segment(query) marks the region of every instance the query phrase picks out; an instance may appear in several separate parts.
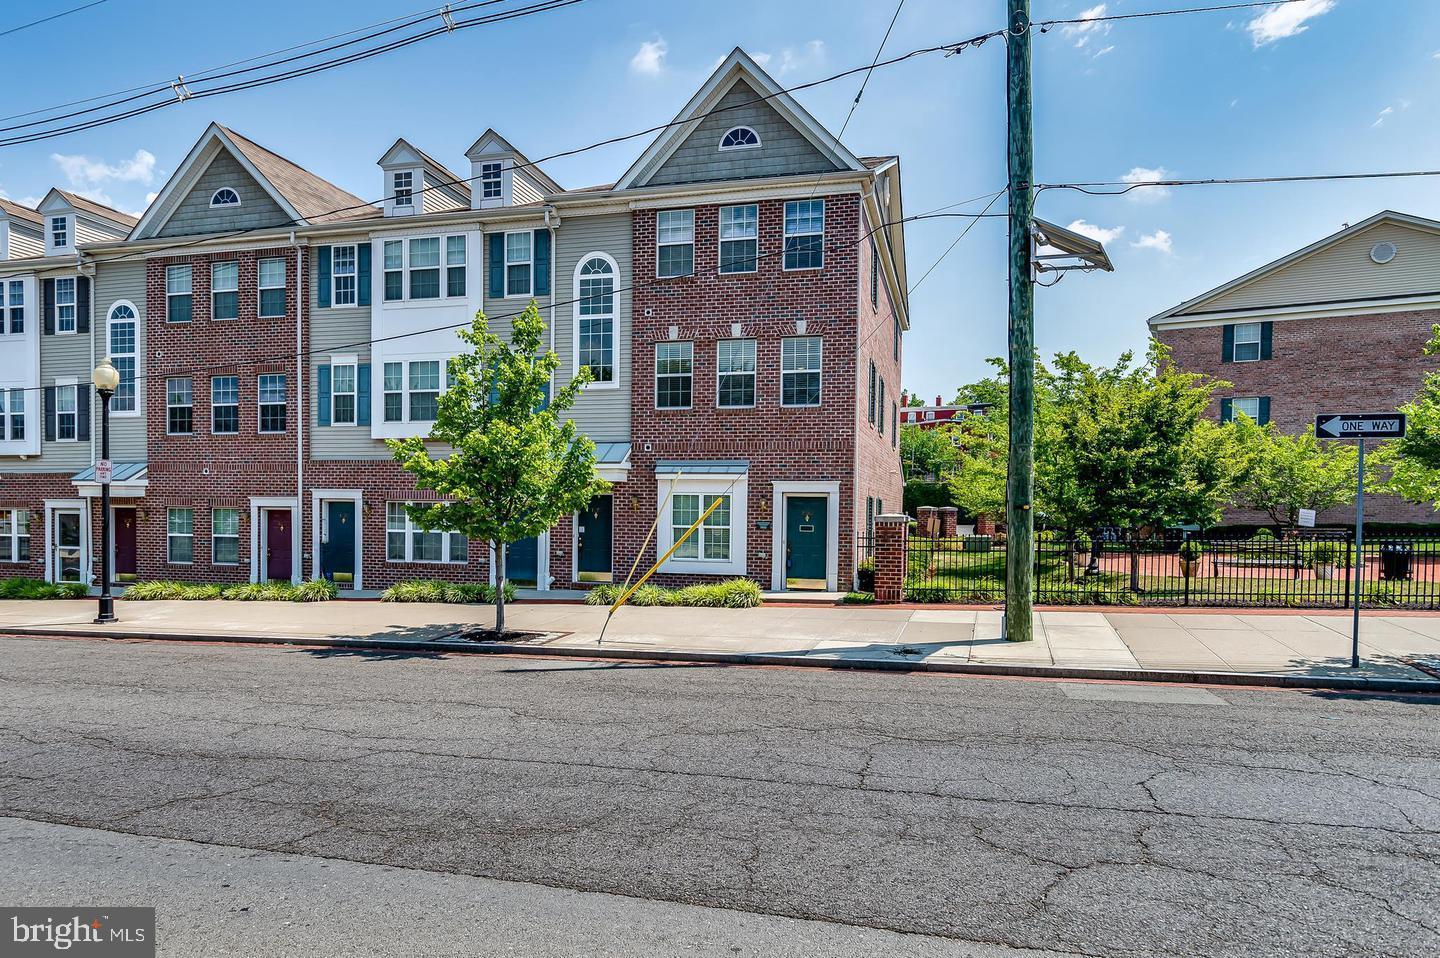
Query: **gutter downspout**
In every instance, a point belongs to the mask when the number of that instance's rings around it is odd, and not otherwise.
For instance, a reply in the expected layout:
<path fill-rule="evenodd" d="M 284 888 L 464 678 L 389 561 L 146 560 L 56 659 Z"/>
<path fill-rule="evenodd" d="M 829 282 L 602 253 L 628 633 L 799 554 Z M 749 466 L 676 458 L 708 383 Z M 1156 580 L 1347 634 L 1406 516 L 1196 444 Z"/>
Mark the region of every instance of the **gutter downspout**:
<path fill-rule="evenodd" d="M 76 273 L 91 280 L 89 300 L 90 322 L 89 346 L 90 356 L 90 369 L 92 373 L 96 366 L 95 337 L 99 327 L 106 329 L 108 352 L 108 326 L 96 322 L 96 299 L 95 278 L 98 273 L 96 266 L 92 264 L 90 273 L 86 273 L 83 252 L 76 251 Z M 96 446 L 94 422 L 95 417 L 92 411 L 90 434 L 90 455 L 92 468 L 96 462 Z"/>
<path fill-rule="evenodd" d="M 558 215 L 552 220 L 553 206 L 547 205 L 544 214 L 544 221 L 550 237 L 550 261 L 549 348 L 554 354 L 556 345 L 556 314 L 555 310 L 558 254 L 558 242 L 557 231 L 559 223 Z M 547 548 L 547 554 L 544 558 L 545 581 L 536 585 L 547 592 L 554 578 L 549 569 L 549 553 L 554 550 Z M 552 373 L 549 393 L 553 397 L 555 389 L 555 377 Z"/>
<path fill-rule="evenodd" d="M 303 521 L 305 510 L 303 491 L 304 487 L 304 426 L 308 410 L 304 388 L 303 317 L 306 304 L 303 263 L 304 248 L 297 244 L 295 232 L 290 230 L 290 244 L 295 250 L 296 327 L 295 332 L 296 358 L 296 424 L 297 504 L 295 518 L 296 527 L 291 539 L 299 541 L 297 560 L 292 567 L 292 579 L 303 581 L 304 551 Z M 318 521 L 317 517 L 312 517 L 312 522 Z M 317 560 L 312 555 L 312 563 Z"/>

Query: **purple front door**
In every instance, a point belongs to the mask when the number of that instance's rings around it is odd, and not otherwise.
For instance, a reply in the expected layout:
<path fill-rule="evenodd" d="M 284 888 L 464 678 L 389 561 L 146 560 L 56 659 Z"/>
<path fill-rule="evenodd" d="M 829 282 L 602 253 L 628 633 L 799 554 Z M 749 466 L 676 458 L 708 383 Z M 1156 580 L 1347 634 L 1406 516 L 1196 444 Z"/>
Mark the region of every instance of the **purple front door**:
<path fill-rule="evenodd" d="M 292 545 L 291 512 L 287 510 L 273 510 L 266 510 L 266 546 L 265 575 L 266 579 L 288 581 L 292 580 Z"/>

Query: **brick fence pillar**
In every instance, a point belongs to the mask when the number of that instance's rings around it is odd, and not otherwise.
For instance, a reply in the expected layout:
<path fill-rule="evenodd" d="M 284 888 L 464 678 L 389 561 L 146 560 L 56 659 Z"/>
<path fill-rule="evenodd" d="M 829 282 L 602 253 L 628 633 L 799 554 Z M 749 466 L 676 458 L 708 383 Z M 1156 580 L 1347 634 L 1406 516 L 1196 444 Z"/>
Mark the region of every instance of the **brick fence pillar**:
<path fill-rule="evenodd" d="M 907 563 L 907 544 L 909 520 L 905 515 L 890 514 L 877 517 L 875 525 L 876 534 L 875 553 L 875 602 L 880 603 L 899 602 L 903 600 Z"/>
<path fill-rule="evenodd" d="M 988 515 L 984 514 L 976 515 L 975 534 L 979 536 L 985 536 L 994 535 L 995 531 L 995 527 L 993 519 Z"/>
<path fill-rule="evenodd" d="M 933 506 L 917 506 L 918 534 L 927 537 L 933 537 L 938 529 L 937 514 L 937 508 Z"/>
<path fill-rule="evenodd" d="M 946 538 L 954 538 L 958 533 L 958 509 L 954 507 L 939 507 L 940 525 L 940 536 Z"/>

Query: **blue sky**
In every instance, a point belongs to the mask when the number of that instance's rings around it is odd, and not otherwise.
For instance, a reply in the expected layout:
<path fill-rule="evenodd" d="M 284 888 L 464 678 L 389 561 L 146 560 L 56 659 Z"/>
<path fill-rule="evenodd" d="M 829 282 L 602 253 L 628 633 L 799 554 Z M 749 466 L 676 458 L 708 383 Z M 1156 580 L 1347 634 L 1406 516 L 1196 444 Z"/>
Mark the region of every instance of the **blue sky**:
<path fill-rule="evenodd" d="M 735 0 L 662 4 L 637 0 L 589 0 L 557 12 L 460 32 L 315 77 L 191 103 L 65 138 L 0 150 L 0 191 L 23 202 L 58 184 L 138 211 L 214 118 L 368 199 L 382 192 L 376 159 L 401 134 L 460 172 L 465 148 L 489 125 L 534 157 L 668 121 L 733 45 L 762 55 L 787 87 L 869 62 L 895 7 L 879 0 Z M 1034 38 L 1037 178 L 1043 182 L 1115 180 L 1140 169 L 1189 178 L 1440 167 L 1440 5 L 1428 0 L 1309 0 L 1273 11 L 1239 11 L 1054 30 Z M 1145 345 L 1145 317 L 1386 207 L 1440 218 L 1440 181 L 1412 179 L 1374 182 L 1191 188 L 1104 198 L 1051 190 L 1039 196 L 1037 215 L 1104 233 L 1117 266 L 1115 274 L 1074 274 L 1037 296 L 1037 342 L 1043 353 L 1072 349 L 1097 362 Z M 16 85 L 0 113 L 15 113 L 192 72 L 424 9 L 369 0 L 332 3 L 249 0 L 242 6 L 190 0 L 108 0 L 97 7 L 0 38 L 10 75 L 37 79 Z M 876 72 L 844 138 L 855 153 L 899 153 L 907 213 L 922 212 L 1000 189 L 1004 184 L 1004 47 L 994 42 L 954 57 L 927 56 Z M 913 294 L 904 383 L 927 398 L 985 372 L 984 358 L 1004 352 L 1006 315 L 1004 220 L 982 220 Z M 965 37 L 1002 26 L 1004 0 L 907 0 L 886 51 L 888 55 Z M 566 187 L 613 181 L 649 141 L 639 139 L 547 164 L 547 171 Z M 916 282 L 965 226 L 964 221 L 940 219 L 907 226 L 910 281 Z M 859 82 L 850 78 L 802 92 L 797 99 L 833 130 L 839 129 Z M 0 12 L 0 30 L 78 5 L 79 0 L 38 0 Z M 1071 18 L 1098 6 L 1093 0 L 1034 0 L 1035 18 Z M 1191 5 L 1188 0 L 1108 0 L 1109 14 Z"/>

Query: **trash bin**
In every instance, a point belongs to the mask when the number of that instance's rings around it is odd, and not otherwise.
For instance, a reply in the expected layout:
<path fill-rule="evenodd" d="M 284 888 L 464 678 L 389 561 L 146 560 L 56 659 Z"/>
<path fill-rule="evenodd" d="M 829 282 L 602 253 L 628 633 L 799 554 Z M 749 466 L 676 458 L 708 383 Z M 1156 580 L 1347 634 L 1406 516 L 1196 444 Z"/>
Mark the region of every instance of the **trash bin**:
<path fill-rule="evenodd" d="M 1383 579 L 1389 581 L 1410 580 L 1412 573 L 1412 546 L 1408 543 L 1391 543 L 1383 543 L 1380 550 L 1381 560 L 1381 571 Z"/>

